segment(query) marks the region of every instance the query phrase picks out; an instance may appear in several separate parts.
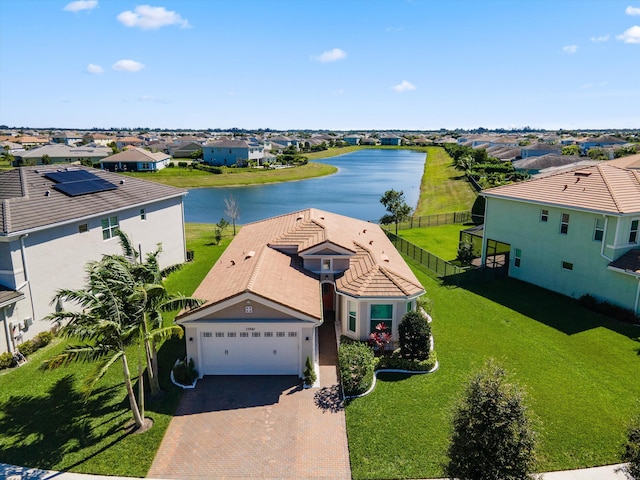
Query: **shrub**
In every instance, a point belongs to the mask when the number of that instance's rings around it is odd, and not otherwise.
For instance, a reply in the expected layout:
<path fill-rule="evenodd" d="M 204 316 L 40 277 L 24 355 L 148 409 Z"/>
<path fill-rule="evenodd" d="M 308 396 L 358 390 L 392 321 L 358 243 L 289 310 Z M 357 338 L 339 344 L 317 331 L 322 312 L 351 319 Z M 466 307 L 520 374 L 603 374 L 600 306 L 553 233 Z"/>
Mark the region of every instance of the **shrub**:
<path fill-rule="evenodd" d="M 634 324 L 635 323 L 640 323 L 640 318 L 631 310 L 611 303 L 607 301 L 600 301 L 591 295 L 585 294 L 578 300 L 581 305 L 588 309 L 623 322 Z"/>
<path fill-rule="evenodd" d="M 178 167 L 181 168 L 186 168 L 188 167 L 188 163 L 183 161 L 179 161 L 181 162 L 178 162 Z"/>
<path fill-rule="evenodd" d="M 168 168 L 175 168 L 175 164 L 174 162 L 170 162 L 168 165 Z"/>
<path fill-rule="evenodd" d="M 307 356 L 304 373 L 304 381 L 305 385 L 309 385 L 310 386 L 314 384 L 317 378 L 316 375 L 313 364 L 312 364 L 309 356 Z"/>
<path fill-rule="evenodd" d="M 435 367 L 436 361 L 436 354 L 432 352 L 428 359 L 417 361 L 404 358 L 395 355 L 390 357 L 386 356 L 376 358 L 377 362 L 374 370 L 394 369 L 401 370 L 426 372 L 431 370 Z"/>
<path fill-rule="evenodd" d="M 342 344 L 339 349 L 338 355 L 341 381 L 346 395 L 356 395 L 366 392 L 371 386 L 373 382 L 374 370 L 374 356 L 372 351 L 367 345 L 360 343 L 353 343 L 351 344 Z"/>
<path fill-rule="evenodd" d="M 621 471 L 631 480 L 640 480 L 640 414 L 637 414 L 632 420 L 628 430 L 627 439 L 622 459 L 627 464 L 621 467 Z"/>
<path fill-rule="evenodd" d="M 5 353 L 0 354 L 0 370 L 10 368 L 14 365 L 14 362 L 12 353 L 8 352 L 3 352 Z"/>
<path fill-rule="evenodd" d="M 53 332 L 49 331 L 45 331 L 36 335 L 33 339 L 33 343 L 36 350 L 42 348 L 47 345 L 52 341 L 53 337 Z"/>
<path fill-rule="evenodd" d="M 520 480 L 528 478 L 535 468 L 536 464 L 535 450 L 537 437 L 532 427 L 522 391 L 516 384 L 508 382 L 505 371 L 490 360 L 485 366 L 469 383 L 464 397 L 459 404 L 454 414 L 453 423 L 453 433 L 447 452 L 449 460 L 445 466 L 445 473 L 450 478 L 482 480 Z"/>
<path fill-rule="evenodd" d="M 400 348 L 401 357 L 412 360 L 424 360 L 429 359 L 431 330 L 426 318 L 419 311 L 412 311 L 406 313 L 403 317 L 398 327 Z"/>
<path fill-rule="evenodd" d="M 195 368 L 193 359 L 190 359 L 188 363 L 185 358 L 175 365 L 173 369 L 174 380 L 178 383 L 182 385 L 192 385 L 198 376 L 198 372 Z"/>
<path fill-rule="evenodd" d="M 27 340 L 18 345 L 19 352 L 20 351 L 23 355 L 27 356 L 31 354 L 37 350 L 36 344 L 35 344 L 34 340 Z"/>

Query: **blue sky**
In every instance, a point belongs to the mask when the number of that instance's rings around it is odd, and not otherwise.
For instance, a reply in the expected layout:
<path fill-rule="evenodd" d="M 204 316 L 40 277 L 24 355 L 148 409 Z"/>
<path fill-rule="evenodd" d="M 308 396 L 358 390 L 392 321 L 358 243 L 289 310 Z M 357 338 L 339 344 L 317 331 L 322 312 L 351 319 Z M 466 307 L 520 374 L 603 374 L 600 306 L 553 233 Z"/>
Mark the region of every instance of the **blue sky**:
<path fill-rule="evenodd" d="M 356 130 L 360 129 L 519 128 L 640 128 L 640 0 L 504 0 L 500 1 L 416 0 L 289 0 L 153 0 L 148 3 L 114 0 L 0 0 L 0 123 L 10 126 L 76 128 L 247 128 Z"/>

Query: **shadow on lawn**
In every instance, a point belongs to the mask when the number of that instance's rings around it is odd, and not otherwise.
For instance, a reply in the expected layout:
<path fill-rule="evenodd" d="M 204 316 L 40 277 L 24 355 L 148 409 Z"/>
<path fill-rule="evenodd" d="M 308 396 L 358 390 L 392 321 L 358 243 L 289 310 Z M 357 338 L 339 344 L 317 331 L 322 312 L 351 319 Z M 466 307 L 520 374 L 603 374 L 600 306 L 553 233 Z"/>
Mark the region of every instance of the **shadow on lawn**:
<path fill-rule="evenodd" d="M 575 300 L 551 291 L 511 278 L 502 278 L 491 281 L 468 283 L 463 288 L 556 329 L 568 335 L 572 335 L 578 333 L 601 327 L 614 331 L 631 339 L 637 338 L 640 331 L 638 327 L 618 321 L 586 309 Z"/>
<path fill-rule="evenodd" d="M 0 405 L 0 430 L 5 438 L 11 437 L 15 439 L 12 444 L 3 446 L 2 462 L 18 465 L 27 465 L 32 468 L 48 468 L 62 460 L 65 455 L 98 443 L 105 437 L 112 435 L 122 428 L 122 422 L 114 422 L 114 426 L 99 435 L 95 434 L 96 425 L 91 425 L 91 418 L 107 416 L 111 413 L 110 422 L 123 414 L 119 406 L 111 401 L 116 391 L 112 388 L 102 390 L 94 394 L 86 401 L 80 392 L 74 389 L 74 377 L 69 374 L 54 384 L 45 396 L 13 396 Z"/>

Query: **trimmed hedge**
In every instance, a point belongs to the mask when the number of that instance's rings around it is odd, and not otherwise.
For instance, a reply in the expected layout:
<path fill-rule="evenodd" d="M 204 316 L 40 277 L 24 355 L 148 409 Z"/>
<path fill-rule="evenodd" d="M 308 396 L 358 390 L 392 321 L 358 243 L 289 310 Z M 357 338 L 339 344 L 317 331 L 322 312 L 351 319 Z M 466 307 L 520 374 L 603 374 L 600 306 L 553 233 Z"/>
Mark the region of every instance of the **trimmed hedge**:
<path fill-rule="evenodd" d="M 376 358 L 377 362 L 374 370 L 393 369 L 412 371 L 430 371 L 435 367 L 437 359 L 435 352 L 432 352 L 428 359 L 417 361 L 399 357 L 394 355 L 389 357 L 385 356 Z"/>
<path fill-rule="evenodd" d="M 375 361 L 373 352 L 365 343 L 341 344 L 338 352 L 341 380 L 345 395 L 350 396 L 361 394 L 367 391 L 373 383 Z"/>
<path fill-rule="evenodd" d="M 640 318 L 633 311 L 611 303 L 607 301 L 600 301 L 593 296 L 588 294 L 579 297 L 578 301 L 581 305 L 590 310 L 626 323 L 635 324 L 640 323 Z"/>
<path fill-rule="evenodd" d="M 18 349 L 22 355 L 27 356 L 44 347 L 52 341 L 54 334 L 50 331 L 45 331 L 36 335 L 33 339 L 27 340 L 18 345 Z M 0 354 L 0 370 L 14 367 L 16 364 L 13 354 L 9 352 Z"/>

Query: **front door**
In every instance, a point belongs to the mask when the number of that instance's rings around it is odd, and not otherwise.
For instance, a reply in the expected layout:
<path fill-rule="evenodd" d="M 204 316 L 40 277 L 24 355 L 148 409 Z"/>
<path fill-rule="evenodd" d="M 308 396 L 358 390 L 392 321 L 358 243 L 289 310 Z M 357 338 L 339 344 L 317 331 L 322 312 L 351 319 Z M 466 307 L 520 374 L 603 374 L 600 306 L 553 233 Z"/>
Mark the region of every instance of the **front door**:
<path fill-rule="evenodd" d="M 334 304 L 335 290 L 333 284 L 329 283 L 322 283 L 322 295 L 323 307 L 324 311 L 335 311 Z"/>

